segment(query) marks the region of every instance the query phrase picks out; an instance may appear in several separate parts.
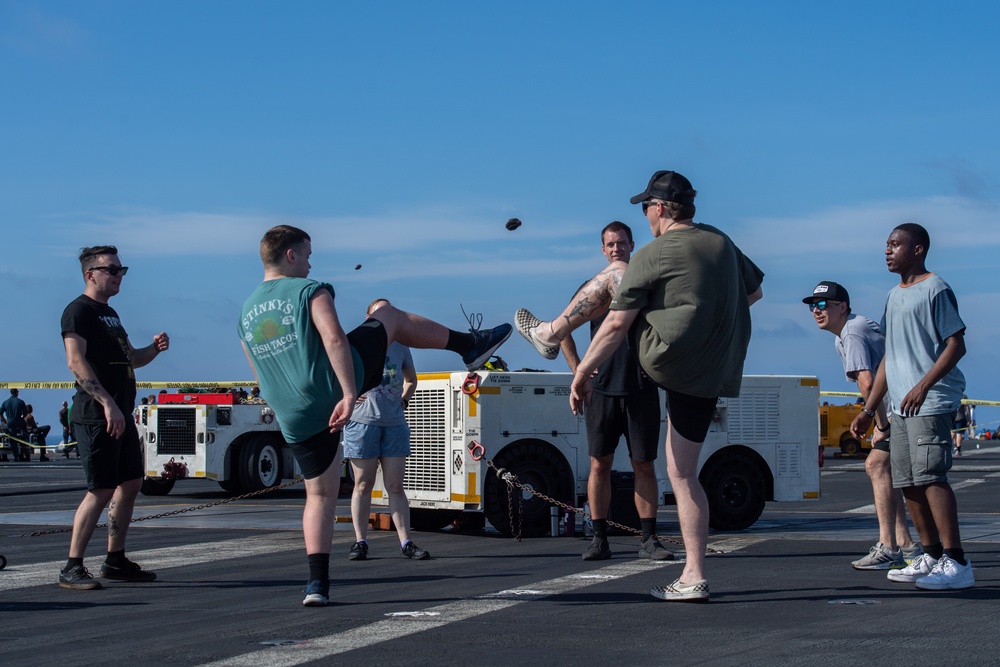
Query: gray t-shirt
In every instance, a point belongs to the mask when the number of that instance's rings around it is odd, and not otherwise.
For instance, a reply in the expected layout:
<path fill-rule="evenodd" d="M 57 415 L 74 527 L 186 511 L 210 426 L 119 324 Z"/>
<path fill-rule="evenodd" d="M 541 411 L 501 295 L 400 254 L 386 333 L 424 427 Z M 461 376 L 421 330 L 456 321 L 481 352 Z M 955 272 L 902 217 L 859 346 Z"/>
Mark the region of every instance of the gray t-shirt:
<path fill-rule="evenodd" d="M 410 349 L 394 341 L 387 350 L 382 380 L 380 384 L 362 395 L 352 415 L 352 421 L 367 424 L 382 426 L 400 426 L 406 424 L 405 416 L 401 401 L 404 382 L 404 369 L 413 369 L 414 366 Z"/>
<path fill-rule="evenodd" d="M 839 335 L 835 337 L 835 348 L 841 358 L 847 379 L 852 382 L 858 382 L 852 375 L 865 370 L 875 375 L 885 353 L 885 338 L 876 322 L 866 317 L 851 313 Z M 886 411 L 890 409 L 887 397 L 883 401 Z"/>
<path fill-rule="evenodd" d="M 951 336 L 964 332 L 966 327 L 959 314 L 957 300 L 949 285 L 935 274 L 930 274 L 927 278 L 909 287 L 895 286 L 888 295 L 880 327 L 886 333 L 886 378 L 893 411 L 897 413 L 904 397 L 930 370 L 945 349 L 945 340 Z M 966 386 L 965 377 L 957 366 L 930 389 L 919 412 L 921 416 L 954 413 L 959 404 Z"/>

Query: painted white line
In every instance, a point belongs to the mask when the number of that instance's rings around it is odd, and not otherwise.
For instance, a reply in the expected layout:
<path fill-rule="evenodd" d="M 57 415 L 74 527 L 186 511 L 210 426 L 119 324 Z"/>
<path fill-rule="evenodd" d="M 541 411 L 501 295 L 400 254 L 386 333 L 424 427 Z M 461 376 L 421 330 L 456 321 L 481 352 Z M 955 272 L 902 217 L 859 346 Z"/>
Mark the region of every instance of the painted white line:
<path fill-rule="evenodd" d="M 205 543 L 167 547 L 133 552 L 129 552 L 129 557 L 138 562 L 147 570 L 154 571 L 232 558 L 241 558 L 304 549 L 301 533 L 283 532 L 269 535 Z M 8 565 L 0 579 L 0 592 L 43 585 L 57 585 L 59 572 L 65 565 L 66 560 L 18 565 Z M 95 557 L 91 572 L 96 576 L 100 567 L 100 559 Z M 67 547 L 69 538 L 67 534 Z"/>
<path fill-rule="evenodd" d="M 868 505 L 863 506 L 845 511 L 847 513 L 872 514 L 876 512 L 874 503 Z"/>
<path fill-rule="evenodd" d="M 980 479 L 970 479 L 955 483 L 951 483 L 951 489 L 956 490 L 980 484 L 986 482 L 986 479 L 978 478 Z"/>
<path fill-rule="evenodd" d="M 522 589 L 500 591 L 496 593 L 428 608 L 419 612 L 397 612 L 397 616 L 345 631 L 312 639 L 306 644 L 271 647 L 211 663 L 202 667 L 235 667 L 248 666 L 289 667 L 320 660 L 379 643 L 422 632 L 544 598 L 569 592 L 596 584 L 593 572 L 574 574 L 532 584 Z M 600 568 L 596 573 L 601 573 L 603 582 L 645 573 L 660 567 L 679 564 L 679 561 L 629 561 Z"/>

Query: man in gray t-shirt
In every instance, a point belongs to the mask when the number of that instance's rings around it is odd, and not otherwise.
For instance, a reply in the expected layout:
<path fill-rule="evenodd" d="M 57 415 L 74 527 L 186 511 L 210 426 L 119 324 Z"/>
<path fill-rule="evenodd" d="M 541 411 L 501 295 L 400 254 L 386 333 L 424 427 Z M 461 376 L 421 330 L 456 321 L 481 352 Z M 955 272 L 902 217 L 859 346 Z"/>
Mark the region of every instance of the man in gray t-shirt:
<path fill-rule="evenodd" d="M 836 282 L 822 280 L 803 301 L 808 306 L 819 329 L 828 331 L 835 335 L 835 348 L 841 359 L 847 379 L 857 384 L 863 399 L 867 401 L 875 379 L 875 374 L 884 355 L 885 341 L 878 324 L 866 317 L 851 312 L 850 297 L 846 289 Z M 872 484 L 876 514 L 879 525 L 879 540 L 863 558 L 853 561 L 851 566 L 860 570 L 887 570 L 893 568 L 901 568 L 923 553 L 919 544 L 913 542 L 908 529 L 902 491 L 892 489 L 889 434 L 890 428 L 884 400 L 876 410 L 876 425 L 872 440 L 872 449 L 866 461 L 866 471 Z"/>
<path fill-rule="evenodd" d="M 958 313 L 957 299 L 949 286 L 924 266 L 930 243 L 928 232 L 915 222 L 897 226 L 888 237 L 885 253 L 888 269 L 900 275 L 900 284 L 889 292 L 881 325 L 886 335 L 886 352 L 865 408 L 852 424 L 852 433 L 863 433 L 887 390 L 891 399 L 893 444 L 891 455 L 893 486 L 902 490 L 925 552 L 905 568 L 887 572 L 890 581 L 913 583 L 919 590 L 958 590 L 974 586 L 973 569 L 961 546 L 956 497 L 946 477 L 952 463 L 950 429 L 966 383 L 956 365 L 966 352 L 964 339 L 965 325 Z"/>

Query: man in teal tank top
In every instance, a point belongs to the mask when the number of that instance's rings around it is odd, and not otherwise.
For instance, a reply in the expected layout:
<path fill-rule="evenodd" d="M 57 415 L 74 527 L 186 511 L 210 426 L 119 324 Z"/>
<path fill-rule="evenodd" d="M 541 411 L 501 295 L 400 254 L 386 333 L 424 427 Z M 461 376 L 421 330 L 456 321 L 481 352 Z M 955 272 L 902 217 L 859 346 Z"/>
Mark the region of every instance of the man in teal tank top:
<path fill-rule="evenodd" d="M 395 341 L 412 348 L 451 350 L 459 354 L 469 370 L 476 370 L 510 337 L 511 325 L 462 333 L 390 305 L 380 309 L 370 319 L 346 335 L 338 319 L 332 285 L 308 279 L 312 238 L 303 230 L 282 224 L 269 230 L 261 240 L 260 250 L 264 268 L 264 280 L 243 305 L 237 330 L 264 397 L 273 408 L 283 434 L 305 478 L 306 502 L 303 514 L 303 528 L 310 569 L 304 606 L 326 606 L 329 598 L 329 561 L 340 478 L 340 431 L 350 419 L 357 397 L 380 383 L 387 346 Z"/>

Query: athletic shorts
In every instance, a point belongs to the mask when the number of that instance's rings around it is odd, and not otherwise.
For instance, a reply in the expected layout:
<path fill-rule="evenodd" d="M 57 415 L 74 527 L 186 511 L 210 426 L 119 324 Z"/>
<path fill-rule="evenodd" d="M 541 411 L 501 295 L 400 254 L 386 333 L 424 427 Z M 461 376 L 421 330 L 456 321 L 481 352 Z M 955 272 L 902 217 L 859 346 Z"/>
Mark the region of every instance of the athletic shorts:
<path fill-rule="evenodd" d="M 695 443 L 704 443 L 715 414 L 718 401 L 717 397 L 708 398 L 691 396 L 674 391 L 666 389 L 667 398 L 666 403 L 669 422 L 681 436 Z"/>
<path fill-rule="evenodd" d="M 108 432 L 105 424 L 85 424 L 75 423 L 73 428 L 78 444 L 78 451 L 86 476 L 88 489 L 113 489 L 125 482 L 144 478 L 144 463 L 141 445 L 135 423 L 127 413 L 125 431 L 121 437 L 113 438 Z"/>
<path fill-rule="evenodd" d="M 588 438 L 589 454 L 592 458 L 613 455 L 624 435 L 631 459 L 638 462 L 650 462 L 656 459 L 659 446 L 660 418 L 659 393 L 654 386 L 651 390 L 640 391 L 628 396 L 610 396 L 594 392 L 591 397 L 591 401 L 584 412 Z"/>
<path fill-rule="evenodd" d="M 952 465 L 952 447 L 950 430 L 954 417 L 950 414 L 908 417 L 892 414 L 893 445 L 890 454 L 893 488 L 901 488 L 923 486 L 933 483 L 947 481 L 947 473 Z"/>
<path fill-rule="evenodd" d="M 340 446 L 341 432 L 330 433 L 327 428 L 303 441 L 288 444 L 305 479 L 313 479 L 318 477 L 328 470 L 331 465 L 338 457 Z"/>
<path fill-rule="evenodd" d="M 357 389 L 360 395 L 379 385 L 382 381 L 385 367 L 385 359 L 388 346 L 388 338 L 383 324 L 373 317 L 367 320 L 347 334 L 348 341 L 351 346 L 359 354 L 364 372 L 362 386 Z"/>
<path fill-rule="evenodd" d="M 353 459 L 391 457 L 405 457 L 411 453 L 410 444 L 410 427 L 406 424 L 391 426 L 382 426 L 351 421 L 344 427 L 344 458 Z"/>

